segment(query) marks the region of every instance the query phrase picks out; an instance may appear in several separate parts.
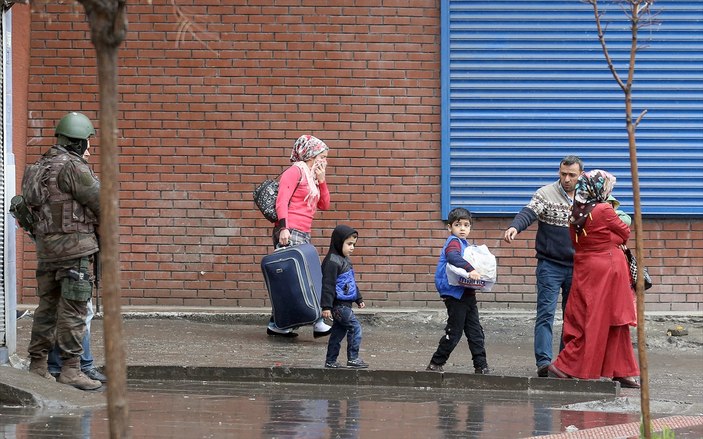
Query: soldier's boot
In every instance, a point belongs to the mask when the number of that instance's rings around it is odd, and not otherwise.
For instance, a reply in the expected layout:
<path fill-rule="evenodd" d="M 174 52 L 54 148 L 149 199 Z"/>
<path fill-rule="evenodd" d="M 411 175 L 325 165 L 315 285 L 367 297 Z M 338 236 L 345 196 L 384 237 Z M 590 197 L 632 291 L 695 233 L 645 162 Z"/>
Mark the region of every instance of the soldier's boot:
<path fill-rule="evenodd" d="M 103 385 L 100 381 L 89 379 L 80 369 L 80 358 L 78 357 L 63 360 L 63 364 L 58 381 L 60 383 L 70 385 L 81 390 L 94 390 L 99 388 Z"/>
<path fill-rule="evenodd" d="M 50 381 L 56 381 L 56 379 L 50 374 L 48 370 L 48 366 L 47 362 L 48 358 L 46 355 L 42 357 L 32 357 L 30 363 L 29 372 L 36 374 Z"/>

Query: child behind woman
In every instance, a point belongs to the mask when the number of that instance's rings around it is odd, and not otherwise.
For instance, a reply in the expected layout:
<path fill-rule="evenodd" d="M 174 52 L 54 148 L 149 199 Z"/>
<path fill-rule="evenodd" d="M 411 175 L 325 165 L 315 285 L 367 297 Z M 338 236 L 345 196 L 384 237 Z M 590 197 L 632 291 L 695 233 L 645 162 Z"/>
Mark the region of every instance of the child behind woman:
<path fill-rule="evenodd" d="M 325 368 L 339 368 L 343 367 L 337 361 L 343 339 L 347 337 L 347 367 L 360 369 L 369 367 L 359 356 L 359 351 L 362 338 L 362 329 L 352 310 L 352 305 L 355 301 L 359 307 L 364 309 L 365 305 L 357 287 L 351 262 L 349 258 L 353 252 L 358 238 L 358 232 L 349 226 L 339 224 L 332 233 L 329 250 L 322 264 L 322 290 L 321 305 L 323 318 L 333 321 L 326 357 Z"/>
<path fill-rule="evenodd" d="M 448 316 L 444 336 L 440 339 L 438 347 L 426 369 L 427 371 L 443 372 L 443 366 L 459 342 L 462 336 L 462 331 L 466 335 L 476 374 L 487 374 L 491 372 L 488 367 L 484 342 L 484 333 L 479 321 L 479 315 L 476 298 L 476 291 L 471 288 L 449 285 L 446 272 L 447 263 L 468 271 L 470 279 L 480 280 L 480 275 L 463 256 L 464 251 L 468 245 L 467 239 L 470 233 L 471 221 L 471 213 L 465 208 L 455 208 L 449 212 L 446 226 L 451 234 L 446 240 L 441 252 L 435 275 L 435 284 L 439 294 L 447 309 Z"/>

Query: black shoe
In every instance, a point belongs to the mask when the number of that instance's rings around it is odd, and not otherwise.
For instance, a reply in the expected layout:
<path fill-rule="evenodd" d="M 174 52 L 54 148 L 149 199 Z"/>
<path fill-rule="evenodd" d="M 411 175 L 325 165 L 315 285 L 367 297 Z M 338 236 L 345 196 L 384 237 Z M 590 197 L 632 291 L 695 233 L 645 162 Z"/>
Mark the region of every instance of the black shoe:
<path fill-rule="evenodd" d="M 107 383 L 107 377 L 96 368 L 95 367 L 90 369 L 81 371 L 86 375 L 86 376 L 93 380 L 99 381 L 103 383 Z"/>
<path fill-rule="evenodd" d="M 437 372 L 444 372 L 443 367 L 442 365 L 438 365 L 431 362 L 430 362 L 426 369 L 426 371 Z"/>
<path fill-rule="evenodd" d="M 475 368 L 475 374 L 485 374 L 487 375 L 492 373 L 492 370 L 487 366 L 480 368 Z"/>
<path fill-rule="evenodd" d="M 22 310 L 24 311 L 18 310 L 17 311 L 16 316 L 16 320 L 18 320 L 28 315 L 30 311 L 26 310 Z"/>
<path fill-rule="evenodd" d="M 327 368 L 337 369 L 338 368 L 343 368 L 343 366 L 336 361 L 332 362 L 326 362 L 324 367 Z"/>
<path fill-rule="evenodd" d="M 267 328 L 267 333 L 269 336 L 273 336 L 289 338 L 293 338 L 298 336 L 298 333 L 292 332 L 293 331 L 285 332 L 276 332 L 269 328 Z"/>
<path fill-rule="evenodd" d="M 538 367 L 537 372 L 537 376 L 540 377 L 548 377 L 548 370 L 549 364 L 548 364 Z"/>
<path fill-rule="evenodd" d="M 369 366 L 368 364 L 364 362 L 361 358 L 355 358 L 357 359 L 347 361 L 347 367 L 357 369 L 368 368 Z"/>
<path fill-rule="evenodd" d="M 319 338 L 327 336 L 331 333 L 331 329 L 327 331 L 314 331 L 313 335 L 314 337 L 315 338 Z"/>

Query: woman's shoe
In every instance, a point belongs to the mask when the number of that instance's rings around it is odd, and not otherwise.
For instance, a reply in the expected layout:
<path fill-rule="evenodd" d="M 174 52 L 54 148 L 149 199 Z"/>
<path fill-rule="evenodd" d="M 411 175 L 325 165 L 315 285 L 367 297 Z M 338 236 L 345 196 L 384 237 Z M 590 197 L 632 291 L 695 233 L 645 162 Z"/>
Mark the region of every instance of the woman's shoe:
<path fill-rule="evenodd" d="M 276 326 L 274 322 L 269 322 L 267 329 L 267 334 L 270 336 L 276 336 L 289 338 L 293 338 L 299 336 L 291 329 L 281 329 Z"/>
<path fill-rule="evenodd" d="M 293 338 L 298 336 L 298 334 L 294 332 L 290 331 L 286 332 L 280 332 L 267 328 L 267 334 L 270 336 L 274 336 L 288 338 Z"/>
<path fill-rule="evenodd" d="M 315 322 L 313 327 L 314 331 L 313 334 L 314 338 L 318 338 L 328 336 L 331 332 L 331 326 L 326 324 L 322 318 L 320 318 Z"/>
<path fill-rule="evenodd" d="M 573 378 L 559 369 L 553 364 L 553 363 L 548 366 L 547 371 L 548 369 L 548 376 L 551 377 L 563 379 L 568 379 Z"/>
<path fill-rule="evenodd" d="M 638 389 L 641 387 L 639 383 L 633 378 L 625 377 L 614 377 L 612 380 L 616 382 L 619 382 L 622 388 L 633 388 Z"/>

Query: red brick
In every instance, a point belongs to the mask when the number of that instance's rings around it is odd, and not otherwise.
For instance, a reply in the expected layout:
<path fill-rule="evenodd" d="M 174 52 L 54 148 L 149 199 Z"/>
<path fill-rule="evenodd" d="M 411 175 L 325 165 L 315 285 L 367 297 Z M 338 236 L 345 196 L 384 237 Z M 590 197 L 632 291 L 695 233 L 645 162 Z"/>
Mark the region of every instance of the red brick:
<path fill-rule="evenodd" d="M 271 2 L 252 5 L 204 4 L 190 0 L 178 4 L 196 26 L 178 35 L 172 3 L 164 0 L 131 4 L 129 31 L 120 51 L 120 230 L 123 302 L 133 305 L 222 306 L 270 306 L 258 263 L 271 249 L 271 225 L 252 207 L 251 190 L 266 177 L 276 177 L 289 163 L 290 146 L 301 133 L 313 133 L 331 146 L 328 181 L 332 191 L 333 210 L 317 215 L 312 238 L 322 257 L 329 244 L 329 236 L 336 223 L 349 223 L 362 233 L 354 262 L 368 306 L 442 307 L 433 286 L 434 266 L 447 232 L 440 219 L 441 162 L 440 25 L 439 2 L 429 0 L 383 3 L 365 0 L 350 8 L 335 5 L 320 7 L 294 0 L 283 6 Z M 87 24 L 79 4 L 41 4 L 33 13 L 28 99 L 27 160 L 32 162 L 51 144 L 56 120 L 80 102 L 79 109 L 95 119 L 99 112 L 96 64 Z M 703 220 L 644 219 L 645 258 L 657 285 L 647 295 L 648 309 L 702 310 Z M 479 218 L 475 219 L 473 239 L 487 244 L 498 258 L 500 276 L 493 292 L 479 295 L 482 306 L 533 310 L 535 298 L 534 225 L 509 246 L 501 240 L 511 218 Z M 34 303 L 34 245 L 23 238 L 23 253 L 18 255 L 18 277 L 22 277 L 21 303 Z M 93 163 L 99 171 L 100 147 L 96 141 Z"/>

